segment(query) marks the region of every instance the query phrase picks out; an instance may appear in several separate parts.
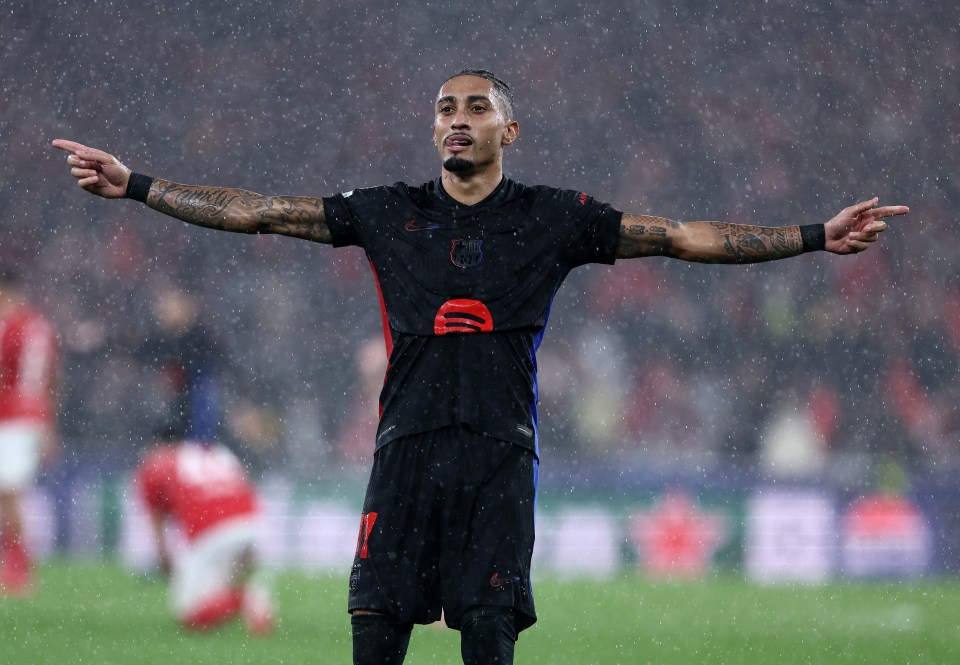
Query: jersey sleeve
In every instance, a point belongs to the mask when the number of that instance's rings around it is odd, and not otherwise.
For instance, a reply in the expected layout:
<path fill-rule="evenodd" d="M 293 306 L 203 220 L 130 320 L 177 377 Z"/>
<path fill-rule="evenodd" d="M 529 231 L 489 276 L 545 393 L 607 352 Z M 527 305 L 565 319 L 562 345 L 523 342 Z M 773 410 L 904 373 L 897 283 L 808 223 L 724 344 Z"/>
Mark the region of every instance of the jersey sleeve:
<path fill-rule="evenodd" d="M 585 193 L 566 190 L 559 193 L 560 202 L 566 205 L 572 206 L 574 213 L 570 218 L 573 223 L 567 234 L 568 243 L 566 249 L 568 262 L 572 267 L 591 263 L 611 264 L 615 262 L 620 226 L 623 214 L 608 204 L 600 202 Z"/>
<path fill-rule="evenodd" d="M 333 247 L 353 246 L 351 245 L 362 246 L 361 242 L 356 232 L 360 222 L 346 199 L 351 193 L 339 194 L 329 197 L 323 197 L 323 201 L 326 223 L 331 232 L 332 238 Z"/>
<path fill-rule="evenodd" d="M 332 243 L 334 247 L 353 246 L 366 248 L 375 232 L 374 225 L 385 209 L 396 203 L 396 197 L 398 184 L 393 187 L 373 187 L 353 190 L 322 199 L 324 207 L 325 219 L 332 236 Z"/>

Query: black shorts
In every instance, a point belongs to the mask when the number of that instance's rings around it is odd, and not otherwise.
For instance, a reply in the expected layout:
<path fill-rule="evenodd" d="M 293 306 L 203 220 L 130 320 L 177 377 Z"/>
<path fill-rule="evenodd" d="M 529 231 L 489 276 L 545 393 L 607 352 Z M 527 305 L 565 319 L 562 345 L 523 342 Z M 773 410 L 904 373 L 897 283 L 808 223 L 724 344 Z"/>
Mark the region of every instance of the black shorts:
<path fill-rule="evenodd" d="M 534 513 L 538 467 L 534 453 L 519 446 L 471 432 L 464 428 L 445 428 L 395 440 L 376 452 L 364 503 L 360 531 L 349 584 L 349 611 L 364 609 L 382 612 L 412 623 L 429 624 L 441 618 L 441 608 L 447 625 L 458 630 L 463 613 L 473 606 L 502 606 L 514 609 L 518 632 L 537 621 L 529 573 L 534 542 Z"/>

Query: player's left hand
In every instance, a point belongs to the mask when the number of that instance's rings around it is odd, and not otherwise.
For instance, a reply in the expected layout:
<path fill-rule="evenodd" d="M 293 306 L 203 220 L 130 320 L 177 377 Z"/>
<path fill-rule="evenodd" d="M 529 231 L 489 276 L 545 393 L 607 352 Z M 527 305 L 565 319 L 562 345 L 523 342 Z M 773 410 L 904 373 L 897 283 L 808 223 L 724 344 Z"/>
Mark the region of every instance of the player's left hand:
<path fill-rule="evenodd" d="M 859 253 L 865 251 L 869 245 L 877 240 L 880 233 L 886 230 L 887 226 L 883 218 L 892 216 L 909 214 L 909 208 L 905 206 L 890 206 L 876 207 L 879 199 L 875 197 L 846 208 L 825 224 L 825 251 L 842 255 Z"/>

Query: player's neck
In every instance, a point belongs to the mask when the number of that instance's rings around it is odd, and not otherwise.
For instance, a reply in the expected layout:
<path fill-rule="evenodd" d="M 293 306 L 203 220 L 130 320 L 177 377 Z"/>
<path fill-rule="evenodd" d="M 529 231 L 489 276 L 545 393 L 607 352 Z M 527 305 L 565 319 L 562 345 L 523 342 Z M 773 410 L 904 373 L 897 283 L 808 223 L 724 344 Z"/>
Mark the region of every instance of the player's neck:
<path fill-rule="evenodd" d="M 498 164 L 497 167 L 466 173 L 453 173 L 444 169 L 442 170 L 441 181 L 445 191 L 450 197 L 465 205 L 473 205 L 483 200 L 493 192 L 500 183 L 503 177 L 502 169 Z"/>

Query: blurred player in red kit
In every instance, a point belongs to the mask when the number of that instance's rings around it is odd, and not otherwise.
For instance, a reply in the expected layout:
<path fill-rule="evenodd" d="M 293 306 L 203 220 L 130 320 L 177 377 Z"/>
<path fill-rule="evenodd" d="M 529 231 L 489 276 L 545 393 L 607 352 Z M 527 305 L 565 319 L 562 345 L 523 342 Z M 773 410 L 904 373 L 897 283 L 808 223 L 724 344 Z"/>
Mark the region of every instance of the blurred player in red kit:
<path fill-rule="evenodd" d="M 34 483 L 42 459 L 51 454 L 56 440 L 55 427 L 58 344 L 54 328 L 42 314 L 28 303 L 16 272 L 0 268 L 0 561 L 0 588 L 7 595 L 23 595 L 29 593 L 33 584 L 32 564 L 24 534 L 24 496 Z"/>
<path fill-rule="evenodd" d="M 251 634 L 262 635 L 271 631 L 274 621 L 274 612 L 267 589 L 253 581 L 257 566 L 255 543 L 260 513 L 257 491 L 237 457 L 224 445 L 181 439 L 181 429 L 171 427 L 160 429 L 156 446 L 145 455 L 135 474 L 138 490 L 149 512 L 161 570 L 170 576 L 170 604 L 177 619 L 186 629 L 203 630 L 214 628 L 241 616 Z M 169 521 L 181 531 L 185 546 L 172 552 L 164 535 Z"/>

